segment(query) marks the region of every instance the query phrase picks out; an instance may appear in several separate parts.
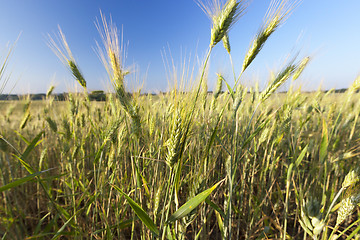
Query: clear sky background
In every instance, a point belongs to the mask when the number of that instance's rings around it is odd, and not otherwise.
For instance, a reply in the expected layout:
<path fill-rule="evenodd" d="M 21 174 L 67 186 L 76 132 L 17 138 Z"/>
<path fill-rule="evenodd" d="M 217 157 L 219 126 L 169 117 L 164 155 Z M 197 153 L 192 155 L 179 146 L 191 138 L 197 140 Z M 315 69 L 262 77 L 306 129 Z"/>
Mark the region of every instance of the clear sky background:
<path fill-rule="evenodd" d="M 21 32 L 6 71 L 12 76 L 4 92 L 8 92 L 15 86 L 11 93 L 45 93 L 51 84 L 56 84 L 55 92 L 62 92 L 72 90 L 76 84 L 69 71 L 63 65 L 47 45 L 47 35 L 56 36 L 58 25 L 62 28 L 75 58 L 87 82 L 89 90 L 107 89 L 110 85 L 106 72 L 95 51 L 96 42 L 101 40 L 94 23 L 102 11 L 108 19 L 110 15 L 119 29 L 123 28 L 124 40 L 128 43 L 126 65 L 133 66 L 134 74 L 128 79 L 130 87 L 135 87 L 142 83 L 142 92 L 168 91 L 171 80 L 167 78 L 162 55 L 166 55 L 169 62 L 172 58 L 175 65 L 180 67 L 181 63 L 185 61 L 190 69 L 197 64 L 197 58 L 202 59 L 209 44 L 211 22 L 193 0 L 60 0 L 0 0 L 0 60 L 6 54 L 8 46 L 15 42 Z M 247 70 L 242 82 L 250 87 L 257 80 L 262 88 L 267 83 L 270 70 L 279 70 L 289 56 L 293 56 L 299 53 L 299 59 L 309 54 L 313 59 L 297 83 L 304 90 L 339 88 L 347 88 L 360 73 L 360 0 L 303 0 L 301 5 L 297 7 L 286 23 L 273 34 L 251 66 Z M 242 61 L 252 39 L 260 27 L 269 4 L 271 0 L 252 0 L 245 14 L 230 31 L 230 40 L 235 67 L 237 74 L 241 69 Z M 228 80 L 232 76 L 229 61 L 221 44 L 217 45 L 211 58 L 211 66 L 209 74 L 209 89 L 213 88 L 215 80 L 215 72 L 222 72 Z"/>

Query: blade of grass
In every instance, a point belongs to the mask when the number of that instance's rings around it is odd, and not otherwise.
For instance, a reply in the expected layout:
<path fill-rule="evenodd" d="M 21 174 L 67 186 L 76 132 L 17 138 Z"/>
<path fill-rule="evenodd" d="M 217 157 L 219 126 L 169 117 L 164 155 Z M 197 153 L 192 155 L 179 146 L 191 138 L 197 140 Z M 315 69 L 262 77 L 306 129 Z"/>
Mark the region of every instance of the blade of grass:
<path fill-rule="evenodd" d="M 37 176 L 38 176 L 43 173 L 48 171 L 52 169 L 48 169 L 46 170 L 34 173 L 25 177 L 18 179 L 12 182 L 1 187 L 0 188 L 0 192 L 2 192 L 12 188 L 16 187 L 29 181 L 33 179 Z"/>
<path fill-rule="evenodd" d="M 176 212 L 172 214 L 166 222 L 169 224 L 179 219 L 180 219 L 188 214 L 195 208 L 203 202 L 204 202 L 207 197 L 216 189 L 218 185 L 224 181 L 226 179 L 223 179 L 214 185 L 210 188 L 200 193 L 194 197 L 192 198 L 180 207 Z"/>
<path fill-rule="evenodd" d="M 159 236 L 159 231 L 156 226 L 147 213 L 131 198 L 126 194 L 118 187 L 114 185 L 111 186 L 114 188 L 125 197 L 131 207 L 139 218 L 148 228 L 156 237 Z"/>
<path fill-rule="evenodd" d="M 307 152 L 309 144 L 307 144 L 300 154 L 295 162 L 295 166 L 298 167 L 302 161 L 304 157 Z"/>

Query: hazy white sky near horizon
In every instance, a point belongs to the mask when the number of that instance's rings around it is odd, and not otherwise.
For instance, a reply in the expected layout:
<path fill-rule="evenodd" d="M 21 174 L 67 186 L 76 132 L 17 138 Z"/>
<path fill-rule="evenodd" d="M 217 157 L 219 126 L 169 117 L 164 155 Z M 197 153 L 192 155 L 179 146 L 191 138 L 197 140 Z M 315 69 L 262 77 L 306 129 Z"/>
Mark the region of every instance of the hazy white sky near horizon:
<path fill-rule="evenodd" d="M 97 0 L 87 1 L 83 0 L 41 1 L 22 0 L 8 1 L 2 0 L 0 12 L 0 61 L 6 56 L 8 46 L 15 42 L 19 35 L 19 39 L 13 51 L 6 74 L 12 74 L 5 91 L 7 93 L 15 86 L 11 93 L 37 93 L 46 92 L 51 83 L 57 85 L 55 92 L 71 91 L 76 84 L 69 71 L 62 64 L 47 45 L 47 35 L 56 36 L 58 25 L 62 28 L 77 62 L 87 82 L 88 90 L 108 89 L 110 85 L 106 72 L 95 51 L 96 41 L 101 42 L 100 38 L 94 23 L 102 11 L 106 17 L 112 16 L 113 21 L 119 29 L 123 28 L 124 40 L 128 43 L 126 65 L 131 66 L 134 73 L 128 79 L 129 88 L 142 87 L 143 92 L 165 91 L 169 89 L 169 82 L 163 60 L 166 54 L 168 61 L 174 60 L 175 64 L 180 67 L 182 62 L 186 62 L 190 70 L 205 53 L 209 44 L 211 23 L 207 17 L 193 0 L 174 1 L 170 0 L 113 0 L 101 1 Z M 270 70 L 279 70 L 289 56 L 299 55 L 299 59 L 310 54 L 312 60 L 302 76 L 297 82 L 305 90 L 314 90 L 320 86 L 324 89 L 348 87 L 360 72 L 360 13 L 360 0 L 339 1 L 335 0 L 303 0 L 284 25 L 273 34 L 251 66 L 247 70 L 242 80 L 245 85 L 253 85 L 257 80 L 262 88 L 267 82 Z M 260 27 L 269 4 L 271 0 L 252 0 L 245 14 L 230 31 L 230 40 L 236 73 L 241 70 L 242 61 L 252 39 Z M 209 87 L 211 91 L 215 81 L 215 72 L 222 72 L 231 83 L 232 76 L 228 56 L 220 43 L 214 50 L 211 60 L 211 66 L 209 74 Z"/>

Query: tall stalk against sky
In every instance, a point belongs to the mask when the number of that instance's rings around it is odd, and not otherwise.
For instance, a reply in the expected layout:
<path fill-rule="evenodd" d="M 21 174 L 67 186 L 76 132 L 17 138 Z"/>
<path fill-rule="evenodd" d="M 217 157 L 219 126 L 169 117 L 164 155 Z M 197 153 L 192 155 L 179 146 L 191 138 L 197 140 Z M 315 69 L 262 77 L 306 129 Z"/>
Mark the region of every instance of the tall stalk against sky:
<path fill-rule="evenodd" d="M 4 73 L 8 62 L 8 58 L 10 53 L 10 51 L 8 55 L 7 55 L 0 68 L 0 93 L 2 93 L 9 79 L 8 77 L 4 77 Z"/>
<path fill-rule="evenodd" d="M 97 42 L 97 50 L 100 58 L 102 62 L 108 73 L 114 87 L 117 88 L 121 85 L 124 85 L 124 78 L 129 72 L 125 67 L 126 52 L 126 48 L 123 42 L 123 32 L 120 33 L 117 27 L 113 22 L 111 16 L 109 22 L 106 19 L 102 12 L 100 12 L 101 18 L 101 23 L 98 19 L 95 24 L 98 31 L 101 37 L 103 45 L 102 48 Z"/>
<path fill-rule="evenodd" d="M 120 34 L 117 28 L 110 17 L 110 22 L 108 23 L 104 15 L 100 11 L 101 17 L 101 25 L 98 20 L 96 23 L 96 27 L 102 39 L 105 50 L 97 44 L 98 46 L 98 51 L 100 58 L 108 73 L 112 84 L 120 102 L 125 110 L 131 118 L 131 127 L 134 134 L 138 137 L 140 137 L 141 131 L 139 111 L 138 107 L 134 98 L 130 97 L 126 90 L 124 81 L 126 76 L 130 73 L 125 67 L 126 49 L 123 43 L 122 33 L 120 39 Z"/>
<path fill-rule="evenodd" d="M 263 24 L 260 28 L 259 32 L 255 37 L 244 59 L 242 69 L 237 80 L 234 69 L 232 65 L 235 81 L 235 85 L 232 87 L 229 86 L 225 79 L 223 79 L 228 86 L 230 95 L 227 99 L 227 104 L 232 98 L 235 102 L 235 94 L 234 92 L 243 73 L 256 57 L 272 33 L 282 24 L 283 24 L 292 11 L 300 1 L 276 0 L 271 1 L 271 2 Z M 231 52 L 228 31 L 239 18 L 246 7 L 245 1 L 228 0 L 225 4 L 217 0 L 211 1 L 198 1 L 199 5 L 208 16 L 212 22 L 210 49 L 209 54 L 211 50 L 216 44 L 222 40 L 225 48 L 229 55 L 232 64 Z M 228 196 L 225 200 L 224 205 L 225 218 L 224 219 L 223 234 L 224 239 L 231 239 L 232 233 L 232 221 L 233 209 L 232 211 L 234 185 L 233 181 L 237 173 L 237 168 L 239 164 L 239 154 L 242 154 L 242 149 L 238 149 L 238 132 L 234 131 L 233 140 L 232 152 L 224 164 L 227 172 L 228 190 Z M 295 72 L 298 67 L 290 62 L 287 68 L 277 76 L 262 94 L 260 99 L 259 104 L 267 98 Z M 243 146 L 246 139 L 249 135 L 248 129 L 255 114 L 258 107 L 256 107 L 244 133 Z M 214 135 L 221 120 L 225 107 L 219 113 L 212 136 Z M 241 103 L 241 93 L 237 93 L 237 104 L 234 117 Z M 212 138 L 209 141 L 211 144 Z M 233 119 L 235 125 L 236 121 Z M 233 129 L 237 130 L 238 128 Z"/>
<path fill-rule="evenodd" d="M 198 4 L 212 22 L 210 47 L 212 47 L 222 40 L 227 40 L 227 35 L 231 28 L 239 19 L 242 15 L 247 5 L 247 0 L 242 0 L 238 2 L 237 0 L 229 0 L 225 2 L 224 0 L 207 0 L 203 1 L 201 0 L 197 0 Z"/>
<path fill-rule="evenodd" d="M 48 40 L 49 38 L 48 44 L 49 46 L 65 66 L 67 66 L 73 75 L 73 76 L 84 89 L 85 92 L 87 88 L 87 87 L 85 79 L 82 74 L 74 58 L 67 41 L 65 36 L 60 27 L 59 25 L 58 27 L 59 33 L 56 40 L 48 34 Z"/>
<path fill-rule="evenodd" d="M 15 44 L 10 47 L 4 58 L 1 57 L 4 57 L 0 55 L 0 94 L 4 91 L 5 87 L 8 82 L 10 78 L 10 76 L 5 76 L 5 71 L 9 61 L 9 59 L 12 53 L 17 41 L 16 40 Z"/>
<path fill-rule="evenodd" d="M 264 22 L 259 31 L 256 35 L 245 57 L 242 68 L 241 73 L 243 73 L 246 69 L 252 62 L 261 50 L 268 39 L 287 19 L 295 8 L 301 1 L 297 0 L 293 1 L 289 0 L 272 0 L 268 9 L 268 11 L 265 17 Z"/>

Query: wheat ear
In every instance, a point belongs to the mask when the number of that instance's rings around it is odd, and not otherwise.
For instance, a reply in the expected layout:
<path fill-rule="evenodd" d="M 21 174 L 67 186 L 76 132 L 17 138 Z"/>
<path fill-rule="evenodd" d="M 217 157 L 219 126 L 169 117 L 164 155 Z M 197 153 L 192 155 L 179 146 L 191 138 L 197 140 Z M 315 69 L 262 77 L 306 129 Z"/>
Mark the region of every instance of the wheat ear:
<path fill-rule="evenodd" d="M 359 183 L 360 179 L 360 168 L 355 168 L 357 169 L 352 170 L 346 175 L 342 184 L 342 190 L 346 190 L 345 195 L 340 204 L 340 208 L 338 210 L 338 214 L 336 222 L 336 225 L 340 225 L 353 211 L 357 205 L 360 201 L 360 190 L 359 192 L 360 187 L 358 183 Z"/>
<path fill-rule="evenodd" d="M 217 73 L 218 78 L 217 79 L 216 87 L 214 92 L 213 97 L 211 104 L 211 108 L 210 106 L 211 111 L 214 111 L 216 106 L 216 103 L 218 98 L 221 93 L 223 84 L 223 78 L 221 74 Z"/>
<path fill-rule="evenodd" d="M 350 86 L 346 92 L 347 97 L 346 100 L 346 104 L 350 102 L 351 98 L 355 92 L 356 94 L 357 90 L 358 92 L 360 88 L 360 74 L 355 80 L 351 86 Z"/>
<path fill-rule="evenodd" d="M 73 56 L 65 36 L 60 27 L 61 26 L 58 26 L 59 32 L 58 40 L 59 44 L 49 35 L 49 40 L 48 44 L 49 46 L 57 56 L 63 63 L 66 67 L 67 66 L 72 73 L 74 77 L 85 90 L 86 88 L 86 83 L 85 79 L 81 73 L 77 64 Z"/>
<path fill-rule="evenodd" d="M 105 52 L 98 44 L 98 50 L 99 56 L 105 67 L 109 75 L 117 95 L 122 106 L 127 113 L 131 118 L 131 129 L 139 138 L 141 131 L 141 124 L 139 112 L 139 108 L 136 103 L 134 99 L 126 92 L 124 81 L 126 75 L 130 72 L 124 68 L 125 50 L 122 39 L 119 42 L 119 31 L 110 18 L 110 24 L 107 23 L 105 16 L 101 13 L 102 26 L 97 20 L 96 26 L 102 38 L 105 48 Z"/>
<path fill-rule="evenodd" d="M 47 92 L 46 94 L 46 98 L 48 98 L 52 93 L 55 88 L 55 86 L 53 85 L 51 86 L 50 87 Z"/>
<path fill-rule="evenodd" d="M 245 56 L 241 72 L 244 72 L 251 63 L 255 58 L 271 35 L 278 27 L 282 25 L 292 12 L 299 2 L 300 1 L 295 1 L 291 3 L 287 0 L 283 0 L 279 1 L 277 0 L 273 0 L 271 3 L 265 18 L 264 23 L 261 27 L 259 31 L 252 42 L 250 48 Z"/>
<path fill-rule="evenodd" d="M 228 32 L 241 16 L 246 7 L 245 1 L 229 0 L 224 4 L 219 0 L 215 0 L 204 2 L 199 0 L 198 4 L 210 19 L 212 21 L 211 38 L 210 46 L 212 47 L 225 38 L 226 38 Z"/>
<path fill-rule="evenodd" d="M 294 73 L 293 78 L 293 80 L 296 80 L 301 75 L 305 68 L 308 64 L 310 61 L 310 57 L 305 57 L 300 63 L 297 69 Z"/>
<path fill-rule="evenodd" d="M 340 225 L 347 217 L 351 215 L 357 205 L 360 201 L 360 193 L 355 194 L 351 195 L 350 196 L 343 199 L 340 204 L 340 208 L 338 210 L 338 215 L 336 221 L 336 225 Z"/>
<path fill-rule="evenodd" d="M 176 164 L 179 158 L 180 154 L 181 140 L 183 135 L 183 131 L 181 115 L 179 111 L 177 111 L 176 114 L 172 127 L 172 130 L 170 138 L 167 143 L 168 145 L 168 152 L 166 156 L 166 162 L 170 167 L 171 168 Z"/>
<path fill-rule="evenodd" d="M 260 95 L 260 102 L 262 102 L 264 101 L 274 92 L 293 74 L 296 69 L 296 66 L 292 63 L 290 63 L 280 72 L 278 74 L 270 83 L 267 87 Z"/>

